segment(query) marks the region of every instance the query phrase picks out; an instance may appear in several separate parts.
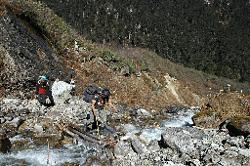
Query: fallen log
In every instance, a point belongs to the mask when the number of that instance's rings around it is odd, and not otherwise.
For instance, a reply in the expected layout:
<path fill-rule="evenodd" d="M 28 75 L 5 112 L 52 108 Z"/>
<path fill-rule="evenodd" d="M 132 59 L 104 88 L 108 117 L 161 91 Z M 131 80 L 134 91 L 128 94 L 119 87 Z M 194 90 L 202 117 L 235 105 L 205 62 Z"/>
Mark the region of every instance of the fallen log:
<path fill-rule="evenodd" d="M 62 131 L 63 131 L 72 137 L 78 139 L 82 139 L 89 142 L 101 145 L 106 145 L 96 137 L 94 136 L 89 136 L 80 132 L 73 128 L 72 127 L 58 124 L 57 127 Z"/>
<path fill-rule="evenodd" d="M 105 145 L 105 143 L 101 141 L 97 138 L 94 136 L 89 136 L 78 131 L 72 128 L 69 128 L 68 130 L 73 133 L 77 135 L 83 139 L 89 142 L 95 143 L 101 145 Z"/>

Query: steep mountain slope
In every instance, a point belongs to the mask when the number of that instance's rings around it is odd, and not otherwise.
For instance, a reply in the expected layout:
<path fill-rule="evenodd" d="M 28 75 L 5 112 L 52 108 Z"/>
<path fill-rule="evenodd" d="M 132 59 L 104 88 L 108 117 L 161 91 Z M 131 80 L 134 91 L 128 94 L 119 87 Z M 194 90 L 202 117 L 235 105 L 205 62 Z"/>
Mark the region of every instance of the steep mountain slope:
<path fill-rule="evenodd" d="M 213 74 L 223 76 L 242 81 L 249 81 L 250 75 L 249 37 L 250 31 L 248 30 L 249 22 L 250 5 L 248 0 L 233 0 L 215 1 L 193 0 L 170 0 L 166 1 L 152 0 L 127 0 L 129 1 L 117 0 L 96 1 L 90 0 L 40 0 L 44 2 L 60 16 L 80 32 L 90 39 L 99 43 L 113 42 L 122 45 L 129 45 L 149 48 L 155 51 L 160 55 L 168 58 L 175 62 Z"/>
<path fill-rule="evenodd" d="M 33 45 L 27 45 L 27 50 L 31 50 L 32 55 L 8 53 L 8 49 L 13 51 L 19 47 L 12 48 L 4 48 L 2 56 L 6 58 L 10 55 L 12 59 L 16 60 L 16 66 L 20 66 L 17 73 L 24 71 L 28 74 L 23 76 L 21 80 L 31 76 L 33 81 L 39 75 L 45 72 L 52 73 L 52 78 L 60 77 L 60 72 L 66 80 L 68 69 L 72 69 L 76 70 L 77 92 L 80 96 L 85 87 L 89 84 L 95 83 L 101 86 L 106 86 L 111 88 L 116 102 L 135 107 L 141 106 L 151 109 L 163 109 L 170 105 L 180 105 L 184 106 L 193 105 L 201 105 L 204 97 L 208 94 L 216 94 L 228 83 L 232 85 L 232 89 L 245 92 L 249 91 L 249 84 L 242 84 L 208 75 L 182 66 L 174 64 L 168 60 L 160 57 L 154 53 L 144 49 L 134 48 L 118 48 L 95 44 L 91 43 L 80 36 L 73 30 L 59 17 L 50 9 L 43 4 L 35 1 L 28 1 L 19 0 L 15 1 L 6 1 L 7 8 L 3 11 L 2 24 L 3 29 L 6 25 L 6 18 L 12 18 L 16 28 L 14 32 L 18 29 L 24 29 L 26 36 L 22 37 L 24 41 L 15 41 L 15 36 L 9 36 L 10 40 L 12 40 L 14 44 L 19 42 L 24 43 L 34 38 Z M 2 89 L 8 92 L 8 87 L 13 85 L 3 79 L 4 84 Z M 74 44 L 76 40 L 80 46 L 79 51 L 75 51 Z M 28 65 L 22 66 L 22 61 L 17 61 L 23 57 Z M 7 41 L 7 37 L 2 37 L 2 45 L 6 45 Z M 18 85 L 19 89 L 24 90 L 26 87 Z M 3 63 L 9 64 L 9 60 Z M 2 34 L 7 36 L 8 32 Z M 34 61 L 27 61 L 28 58 Z M 12 71 L 13 75 L 17 70 Z M 135 76 L 141 73 L 139 77 Z M 28 88 L 32 87 L 29 84 Z"/>

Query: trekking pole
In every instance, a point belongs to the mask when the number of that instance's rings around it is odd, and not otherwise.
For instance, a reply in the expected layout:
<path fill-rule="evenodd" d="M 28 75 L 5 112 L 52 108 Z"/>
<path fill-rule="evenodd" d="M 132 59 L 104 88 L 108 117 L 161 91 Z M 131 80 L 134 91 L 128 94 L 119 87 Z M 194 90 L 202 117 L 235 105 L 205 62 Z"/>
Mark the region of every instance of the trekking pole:
<path fill-rule="evenodd" d="M 98 138 L 100 138 L 100 133 L 98 121 L 98 120 L 97 116 L 96 119 L 97 131 Z"/>
<path fill-rule="evenodd" d="M 95 111 L 93 110 L 95 109 L 92 110 L 94 115 L 94 119 L 97 129 L 97 134 L 99 138 L 100 135 L 99 126 L 98 122 L 98 118 Z"/>
<path fill-rule="evenodd" d="M 50 147 L 49 140 L 47 138 L 48 147 L 48 151 L 47 162 L 47 166 L 50 166 Z"/>

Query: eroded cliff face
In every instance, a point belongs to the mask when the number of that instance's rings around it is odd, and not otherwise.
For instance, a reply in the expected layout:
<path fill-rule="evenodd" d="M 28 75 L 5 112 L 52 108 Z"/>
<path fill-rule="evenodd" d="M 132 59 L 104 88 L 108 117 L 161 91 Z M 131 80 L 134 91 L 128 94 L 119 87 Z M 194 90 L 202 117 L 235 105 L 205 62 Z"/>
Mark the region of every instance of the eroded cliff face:
<path fill-rule="evenodd" d="M 1 88 L 4 88 L 7 93 L 12 93 L 12 90 L 17 89 L 21 90 L 33 88 L 34 87 L 33 83 L 37 78 L 40 74 L 49 73 L 51 77 L 55 76 L 60 77 L 61 73 L 63 72 L 63 68 L 58 59 L 55 50 L 49 45 L 48 41 L 44 38 L 43 34 L 36 31 L 28 21 L 21 17 L 18 17 L 9 10 L 5 9 L 0 20 L 0 27 L 1 31 L 0 36 L 0 58 L 1 70 L 0 72 Z"/>

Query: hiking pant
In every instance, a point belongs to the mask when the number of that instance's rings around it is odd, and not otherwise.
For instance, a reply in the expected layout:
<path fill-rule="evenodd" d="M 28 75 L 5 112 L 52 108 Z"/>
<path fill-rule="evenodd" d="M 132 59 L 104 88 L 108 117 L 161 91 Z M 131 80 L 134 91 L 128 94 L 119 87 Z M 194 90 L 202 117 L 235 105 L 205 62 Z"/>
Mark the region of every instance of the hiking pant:
<path fill-rule="evenodd" d="M 89 112 L 87 116 L 88 121 L 91 122 L 95 122 L 93 121 L 97 120 L 101 123 L 106 123 L 107 121 L 107 115 L 108 115 L 107 111 L 106 111 L 102 109 L 100 110 L 101 109 L 97 110 L 96 111 L 96 117 L 94 117 L 94 115 L 92 111 Z"/>
<path fill-rule="evenodd" d="M 51 91 L 47 94 L 38 94 L 38 98 L 37 99 L 39 103 L 45 106 L 53 106 L 54 104 L 53 96 L 52 95 Z M 49 104 L 46 103 L 46 99 L 49 98 L 50 102 Z"/>

